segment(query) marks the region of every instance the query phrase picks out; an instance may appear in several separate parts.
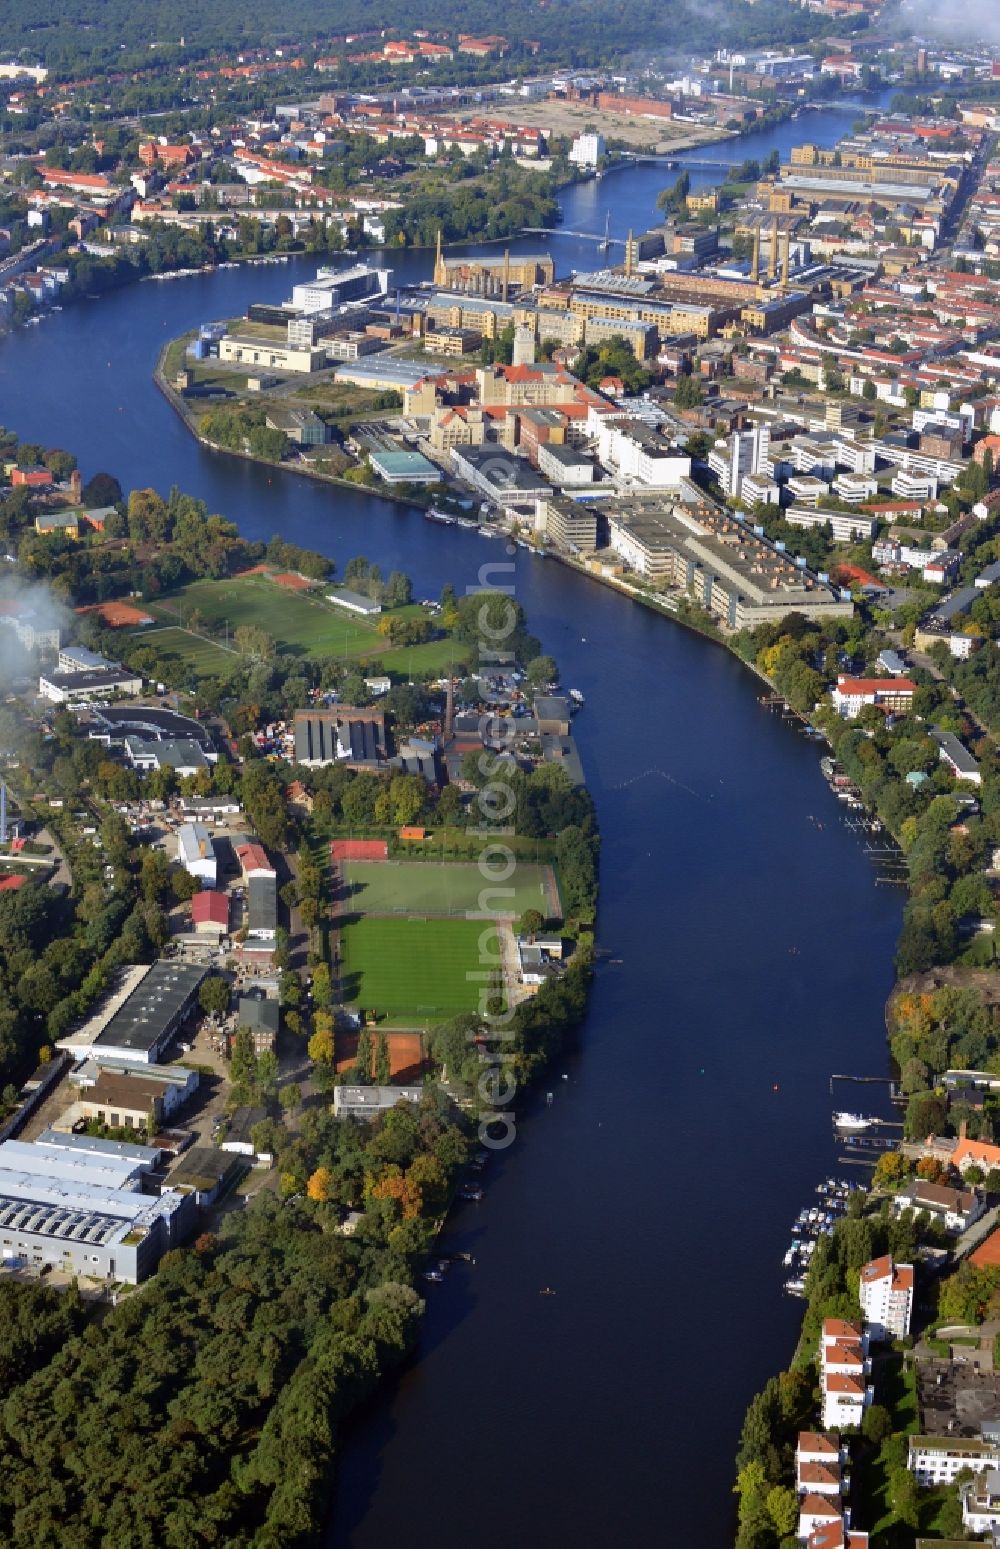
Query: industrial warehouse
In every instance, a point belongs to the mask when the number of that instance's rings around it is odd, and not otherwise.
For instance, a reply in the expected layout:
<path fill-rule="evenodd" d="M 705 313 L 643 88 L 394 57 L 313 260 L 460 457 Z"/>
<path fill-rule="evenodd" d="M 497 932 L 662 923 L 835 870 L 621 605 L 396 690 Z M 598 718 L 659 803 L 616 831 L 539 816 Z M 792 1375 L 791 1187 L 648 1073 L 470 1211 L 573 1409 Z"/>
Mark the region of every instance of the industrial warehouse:
<path fill-rule="evenodd" d="M 148 1064 L 155 1064 L 192 1009 L 201 983 L 207 971 L 204 967 L 161 960 L 148 967 L 143 965 L 128 969 L 120 988 L 108 996 L 94 1015 L 59 1043 L 58 1047 L 78 1058 Z"/>
<path fill-rule="evenodd" d="M 166 1190 L 158 1195 L 142 1193 L 143 1158 L 125 1154 L 117 1158 L 79 1143 L 89 1137 L 52 1135 L 44 1144 L 8 1141 L 0 1145 L 0 1258 L 8 1266 L 57 1269 L 69 1274 L 136 1284 L 154 1270 L 164 1252 L 183 1243 L 193 1226 L 196 1207 L 193 1195 Z"/>

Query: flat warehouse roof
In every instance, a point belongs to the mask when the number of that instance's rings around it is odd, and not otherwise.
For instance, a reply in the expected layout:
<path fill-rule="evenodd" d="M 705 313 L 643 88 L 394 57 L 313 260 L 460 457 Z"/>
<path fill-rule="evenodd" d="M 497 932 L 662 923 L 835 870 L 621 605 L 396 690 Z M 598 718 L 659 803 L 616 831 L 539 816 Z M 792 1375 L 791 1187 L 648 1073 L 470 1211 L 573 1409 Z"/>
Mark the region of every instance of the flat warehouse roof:
<path fill-rule="evenodd" d="M 112 1018 L 94 1041 L 95 1050 L 110 1047 L 147 1051 L 153 1048 L 204 979 L 207 969 L 199 966 L 162 962 L 153 963 L 149 972 Z"/>
<path fill-rule="evenodd" d="M 432 373 L 428 363 L 407 360 L 394 356 L 387 357 L 377 356 L 348 363 L 338 369 L 335 374 L 335 379 L 351 381 L 358 385 L 368 382 L 380 387 L 402 384 L 412 387 Z"/>
<path fill-rule="evenodd" d="M 0 1144 L 0 1190 L 7 1171 L 36 1175 L 41 1181 L 95 1184 L 118 1189 L 131 1181 L 137 1170 L 137 1162 L 127 1159 L 118 1159 L 82 1151 L 60 1151 L 53 1148 L 12 1140 Z"/>
<path fill-rule="evenodd" d="M 56 1150 L 89 1152 L 94 1155 L 118 1158 L 142 1165 L 155 1165 L 159 1160 L 160 1152 L 158 1148 L 82 1134 L 64 1133 L 47 1128 L 37 1138 L 35 1144 Z"/>

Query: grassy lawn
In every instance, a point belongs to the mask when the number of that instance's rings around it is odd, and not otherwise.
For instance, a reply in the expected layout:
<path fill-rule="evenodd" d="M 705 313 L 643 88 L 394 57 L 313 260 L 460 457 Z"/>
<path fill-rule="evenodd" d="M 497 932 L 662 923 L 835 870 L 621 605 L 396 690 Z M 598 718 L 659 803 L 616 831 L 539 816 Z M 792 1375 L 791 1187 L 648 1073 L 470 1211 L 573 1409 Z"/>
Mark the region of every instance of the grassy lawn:
<path fill-rule="evenodd" d="M 483 927 L 479 923 L 460 920 L 385 919 L 366 916 L 351 923 L 341 931 L 342 977 L 345 1004 L 377 1012 L 379 1019 L 410 1026 L 427 1026 L 478 1006 L 480 981 L 467 979 L 466 973 L 479 971 L 479 937 Z"/>
<path fill-rule="evenodd" d="M 222 640 L 228 622 L 230 645 L 238 627 L 249 624 L 265 630 L 275 641 L 280 654 L 300 656 L 327 656 L 360 660 L 364 658 L 381 661 L 387 671 L 405 680 L 413 675 L 435 674 L 466 662 L 472 649 L 445 638 L 414 646 L 392 647 L 370 622 L 325 600 L 323 582 L 313 591 L 294 591 L 261 574 L 234 578 L 197 580 L 147 605 L 149 612 L 166 626 L 185 623 L 196 610 L 200 617 L 199 628 Z M 210 640 L 198 640 L 176 628 L 171 632 L 192 649 L 201 646 L 221 659 L 225 653 Z M 198 676 L 220 675 L 224 669 L 218 659 L 212 667 L 192 667 Z M 392 611 L 404 617 L 424 615 L 416 604 Z M 230 659 L 230 670 L 240 659 L 235 656 Z M 177 646 L 182 658 L 190 653 Z M 163 642 L 163 632 L 153 638 Z"/>
<path fill-rule="evenodd" d="M 888 1494 L 891 1459 L 885 1454 L 894 1445 L 891 1438 L 880 1451 L 872 1451 L 859 1442 L 853 1471 L 852 1496 L 855 1523 L 873 1533 L 873 1541 L 887 1549 L 913 1545 L 913 1531 L 900 1522 L 889 1501 Z M 901 1355 L 889 1354 L 876 1357 L 873 1373 L 876 1401 L 889 1411 L 894 1435 L 915 1433 L 919 1422 L 915 1374 L 912 1368 L 906 1369 Z M 942 1502 L 922 1496 L 921 1526 L 925 1526 L 922 1510 L 935 1515 Z"/>
<path fill-rule="evenodd" d="M 352 861 L 343 865 L 345 880 L 351 891 L 343 903 L 344 908 L 367 915 L 395 913 L 463 915 L 482 910 L 481 895 L 486 891 L 485 913 L 500 907 L 516 916 L 533 907 L 545 917 L 550 917 L 550 887 L 555 887 L 552 868 L 521 862 L 510 879 L 500 886 L 514 890 L 511 900 L 497 898 L 494 885 L 486 882 L 476 864 L 392 861 L 386 862 Z"/>
<path fill-rule="evenodd" d="M 378 650 L 379 659 L 383 661 L 387 671 L 408 678 L 415 674 L 441 675 L 449 668 L 465 664 L 469 661 L 473 648 L 446 637 L 410 647 L 387 648 L 383 646 Z"/>
<path fill-rule="evenodd" d="M 157 629 L 148 629 L 132 636 L 137 643 L 150 643 L 164 659 L 164 666 L 169 672 L 171 683 L 182 684 L 193 678 L 199 681 L 211 678 L 227 678 L 241 665 L 239 654 L 176 626 L 168 626 Z"/>
<path fill-rule="evenodd" d="M 185 620 L 197 609 L 205 628 L 222 633 L 228 620 L 230 639 L 240 625 L 257 625 L 273 637 L 283 654 L 352 656 L 382 648 L 383 640 L 365 620 L 327 602 L 321 593 L 294 592 L 263 576 L 246 576 L 233 579 L 195 581 L 150 605 L 149 611 L 165 621 L 177 619 L 179 611 Z"/>

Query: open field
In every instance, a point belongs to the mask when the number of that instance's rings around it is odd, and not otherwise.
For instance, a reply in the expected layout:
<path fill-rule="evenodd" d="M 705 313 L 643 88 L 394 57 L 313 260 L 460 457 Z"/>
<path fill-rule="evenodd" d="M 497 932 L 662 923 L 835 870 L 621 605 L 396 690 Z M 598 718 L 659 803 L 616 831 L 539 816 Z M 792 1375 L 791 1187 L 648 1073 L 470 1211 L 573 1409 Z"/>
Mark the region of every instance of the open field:
<path fill-rule="evenodd" d="M 604 111 L 591 104 L 573 101 L 547 101 L 505 104 L 489 115 L 498 121 L 541 129 L 545 134 L 574 138 L 589 128 L 597 129 L 607 139 L 622 141 L 635 148 L 648 150 L 660 148 L 670 151 L 710 143 L 721 136 L 690 125 L 675 125 L 669 118 L 650 118 L 619 112 Z M 669 175 L 665 170 L 665 182 Z"/>
<path fill-rule="evenodd" d="M 508 883 L 497 885 L 486 882 L 476 864 L 410 861 L 350 861 L 344 862 L 341 868 L 346 886 L 341 895 L 340 906 L 349 912 L 370 915 L 404 914 L 461 916 L 499 911 L 515 916 L 536 908 L 546 919 L 559 914 L 558 893 L 553 867 L 520 862 Z M 511 889 L 512 895 L 509 899 L 496 896 L 501 889 Z"/>
<path fill-rule="evenodd" d="M 377 1013 L 379 1019 L 408 1026 L 427 1026 L 478 1007 L 480 982 L 466 978 L 467 972 L 480 972 L 479 936 L 484 927 L 479 923 L 462 920 L 362 917 L 345 926 L 340 933 L 342 987 L 345 1004 Z"/>
<path fill-rule="evenodd" d="M 230 640 L 241 625 L 257 626 L 272 636 L 282 654 L 352 656 L 381 648 L 384 642 L 373 627 L 362 618 L 329 603 L 318 593 L 295 593 L 262 575 L 250 575 L 222 580 L 197 580 L 152 604 L 149 611 L 165 622 L 186 622 L 196 610 L 204 627 L 222 633 L 228 620 Z"/>
<path fill-rule="evenodd" d="M 215 643 L 178 626 L 165 626 L 137 632 L 134 637 L 138 643 L 150 643 L 163 659 L 165 670 L 169 670 L 171 681 L 182 685 L 191 679 L 200 680 L 229 677 L 239 666 L 241 659 L 236 651 Z"/>
<path fill-rule="evenodd" d="M 163 628 L 144 632 L 161 647 L 169 631 L 171 649 L 196 677 L 228 675 L 242 661 L 238 653 L 232 654 L 235 631 L 242 625 L 258 626 L 274 639 L 280 655 L 379 659 L 388 671 L 407 678 L 415 674 L 434 674 L 467 661 L 471 649 L 446 637 L 419 645 L 392 647 L 369 621 L 326 601 L 324 582 L 306 589 L 258 572 L 221 580 L 199 579 L 149 604 L 148 611 Z M 414 604 L 392 611 L 393 617 L 423 617 L 423 610 Z M 230 649 L 227 653 L 222 642 L 227 623 Z M 197 635 L 186 627 L 196 613 Z M 200 632 L 207 631 L 214 639 L 205 639 Z"/>

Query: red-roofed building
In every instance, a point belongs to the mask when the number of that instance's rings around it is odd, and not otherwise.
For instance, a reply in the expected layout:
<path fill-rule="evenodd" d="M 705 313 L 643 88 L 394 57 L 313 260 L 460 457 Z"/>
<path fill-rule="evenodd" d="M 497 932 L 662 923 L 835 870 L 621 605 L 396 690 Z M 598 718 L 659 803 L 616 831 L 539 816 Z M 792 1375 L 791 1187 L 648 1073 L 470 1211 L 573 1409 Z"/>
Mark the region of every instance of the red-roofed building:
<path fill-rule="evenodd" d="M 809 1536 L 806 1541 L 806 1549 L 869 1549 L 869 1536 L 867 1532 L 861 1532 L 847 1527 L 843 1520 L 819 1526 Z"/>
<path fill-rule="evenodd" d="M 970 1256 L 970 1261 L 975 1267 L 980 1269 L 1000 1267 L 1000 1227 L 991 1233 L 974 1251 Z"/>
<path fill-rule="evenodd" d="M 983 1142 L 971 1140 L 962 1135 L 950 1158 L 952 1165 L 962 1173 L 974 1166 L 980 1168 L 984 1173 L 1000 1166 L 1000 1147 Z"/>
<path fill-rule="evenodd" d="M 89 174 L 42 167 L 39 171 L 43 181 L 47 185 L 65 187 L 90 195 L 115 193 L 114 185 L 105 176 L 98 174 Z"/>
<path fill-rule="evenodd" d="M 909 679 L 900 677 L 881 679 L 868 679 L 852 678 L 841 675 L 832 694 L 834 707 L 841 716 L 848 719 L 855 719 L 866 705 L 872 705 L 888 713 L 907 713 L 911 708 L 917 685 Z"/>
<path fill-rule="evenodd" d="M 190 145 L 181 143 L 175 144 L 162 143 L 157 141 L 147 141 L 140 143 L 138 154 L 141 162 L 148 167 L 154 166 L 158 163 L 166 167 L 186 167 L 194 158 L 194 153 Z"/>
<path fill-rule="evenodd" d="M 220 937 L 228 932 L 229 924 L 229 900 L 227 894 L 210 890 L 204 890 L 193 895 L 191 902 L 191 914 L 192 924 L 196 933 Z"/>
<path fill-rule="evenodd" d="M 269 860 L 263 847 L 256 843 L 249 843 L 236 847 L 236 856 L 239 861 L 244 879 L 249 880 L 252 876 L 271 877 L 276 877 L 275 869 Z"/>
<path fill-rule="evenodd" d="M 806 1540 L 816 1529 L 827 1526 L 842 1524 L 842 1510 L 839 1502 L 821 1494 L 810 1492 L 800 1501 L 797 1538 Z"/>
<path fill-rule="evenodd" d="M 7 875 L 0 880 L 0 892 L 8 892 L 17 890 L 28 880 L 26 875 L 23 874 Z"/>
<path fill-rule="evenodd" d="M 41 467 L 27 468 L 15 468 L 11 472 L 10 477 L 12 487 L 26 487 L 34 489 L 48 489 L 53 485 L 53 479 L 51 473 L 46 469 Z"/>
<path fill-rule="evenodd" d="M 881 1340 L 904 1337 L 909 1333 L 914 1291 L 914 1271 L 912 1265 L 904 1264 L 896 1265 L 890 1255 L 885 1255 L 864 1265 L 860 1272 L 859 1296 L 862 1310 L 873 1338 Z"/>
<path fill-rule="evenodd" d="M 871 1400 L 873 1391 L 868 1382 L 870 1364 L 867 1358 L 868 1338 L 861 1325 L 836 1318 L 827 1318 L 823 1323 L 819 1350 L 820 1366 L 820 1385 L 823 1396 L 822 1421 L 825 1430 L 836 1430 L 842 1427 L 860 1425 L 865 1411 Z"/>

